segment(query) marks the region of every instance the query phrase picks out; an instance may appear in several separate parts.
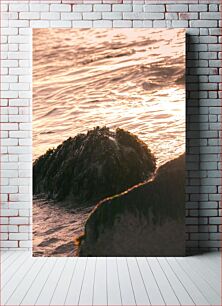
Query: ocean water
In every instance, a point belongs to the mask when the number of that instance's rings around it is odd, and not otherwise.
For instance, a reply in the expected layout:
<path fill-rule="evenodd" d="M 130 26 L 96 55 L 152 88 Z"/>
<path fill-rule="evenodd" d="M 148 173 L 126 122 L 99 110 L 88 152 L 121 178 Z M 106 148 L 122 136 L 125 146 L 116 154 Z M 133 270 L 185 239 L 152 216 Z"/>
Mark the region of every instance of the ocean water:
<path fill-rule="evenodd" d="M 69 137 L 84 132 L 97 126 L 107 126 L 113 129 L 118 127 L 123 128 L 135 134 L 146 143 L 156 157 L 158 166 L 178 156 L 185 151 L 185 86 L 184 82 L 185 66 L 185 31 L 181 29 L 57 29 L 33 29 L 33 161 L 48 149 L 56 146 Z M 49 250 L 45 253 L 48 240 L 48 248 L 58 248 L 61 244 L 61 239 L 69 236 L 68 229 L 59 230 L 61 219 L 53 217 L 52 206 L 44 202 L 44 206 L 39 199 L 33 201 L 34 233 L 33 237 L 36 254 L 38 254 L 38 245 L 42 245 L 41 250 L 45 255 L 54 253 Z M 73 227 L 73 232 L 78 233 L 82 229 L 87 212 L 83 212 L 82 219 L 76 228 Z M 56 240 L 46 233 L 54 227 L 58 229 L 53 232 Z M 48 217 L 47 228 L 41 225 L 45 217 Z M 67 217 L 72 222 L 73 214 L 68 213 Z M 70 251 L 65 252 L 57 253 L 63 256 Z M 64 210 L 59 212 L 64 215 Z M 77 216 L 81 218 L 81 213 Z M 64 240 L 64 245 L 68 242 Z"/>

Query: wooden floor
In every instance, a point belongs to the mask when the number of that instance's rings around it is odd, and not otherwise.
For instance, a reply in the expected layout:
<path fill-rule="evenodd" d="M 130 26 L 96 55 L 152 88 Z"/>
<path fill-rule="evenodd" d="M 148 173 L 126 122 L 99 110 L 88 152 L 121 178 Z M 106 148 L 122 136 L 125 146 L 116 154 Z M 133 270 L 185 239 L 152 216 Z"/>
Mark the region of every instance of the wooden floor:
<path fill-rule="evenodd" d="M 33 258 L 30 253 L 18 252 L 5 252 L 1 253 L 1 305 L 124 305 L 221 305 L 221 298 L 220 253 L 210 253 L 202 255 L 178 258 L 171 257 L 167 258 L 97 258 Z"/>

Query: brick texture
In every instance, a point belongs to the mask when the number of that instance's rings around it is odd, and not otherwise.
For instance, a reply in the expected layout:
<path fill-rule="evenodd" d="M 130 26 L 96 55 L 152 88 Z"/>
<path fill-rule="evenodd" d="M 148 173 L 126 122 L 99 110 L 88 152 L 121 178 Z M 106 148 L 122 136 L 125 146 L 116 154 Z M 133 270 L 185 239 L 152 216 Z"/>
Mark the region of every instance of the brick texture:
<path fill-rule="evenodd" d="M 186 210 L 187 252 L 218 250 L 221 246 L 221 161 L 220 157 L 221 103 L 221 75 L 222 71 L 221 64 L 222 57 L 221 42 L 221 5 L 220 0 L 191 0 L 187 1 L 165 0 L 49 0 L 42 1 L 30 0 L 15 1 L 1 1 L 1 248 L 8 249 L 31 249 L 31 193 L 32 177 L 31 170 L 32 166 L 31 145 L 31 87 L 31 76 L 32 72 L 31 51 L 32 47 L 31 42 L 32 28 L 57 27 L 149 27 L 166 27 L 170 28 L 179 27 L 187 27 L 187 80 L 187 165 Z"/>

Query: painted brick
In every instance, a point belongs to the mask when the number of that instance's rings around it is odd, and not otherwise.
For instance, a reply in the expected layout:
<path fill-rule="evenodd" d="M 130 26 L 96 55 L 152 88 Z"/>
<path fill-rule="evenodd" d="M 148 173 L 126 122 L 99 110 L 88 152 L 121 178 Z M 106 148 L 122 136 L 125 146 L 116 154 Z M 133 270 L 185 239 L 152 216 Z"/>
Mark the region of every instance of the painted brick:
<path fill-rule="evenodd" d="M 155 4 L 157 5 L 145 5 L 143 6 L 144 10 L 144 12 L 159 12 L 157 13 L 161 12 L 165 12 L 165 8 L 164 5 L 160 4 L 162 5 Z"/>
<path fill-rule="evenodd" d="M 142 12 L 143 10 L 143 5 L 139 4 L 134 4 L 133 7 L 133 11 L 138 12 Z"/>
<path fill-rule="evenodd" d="M 86 20 L 83 21 L 83 20 L 78 21 L 77 19 L 76 21 L 72 21 L 72 27 L 77 28 L 91 28 L 92 26 L 92 21 Z"/>
<path fill-rule="evenodd" d="M 211 217 L 209 218 L 210 224 L 222 225 L 221 224 L 221 217 Z"/>
<path fill-rule="evenodd" d="M 133 11 L 132 10 L 132 5 L 130 4 L 113 4 L 112 7 L 112 11 L 127 12 Z"/>
<path fill-rule="evenodd" d="M 188 27 L 188 21 L 186 20 L 172 20 L 172 26 L 176 28 L 178 27 L 179 28 Z"/>
<path fill-rule="evenodd" d="M 164 14 L 162 13 L 146 13 L 140 12 L 142 13 L 138 12 L 123 12 L 123 19 L 135 19 L 133 20 L 137 19 L 139 20 L 143 19 L 141 20 L 148 19 L 164 19 Z"/>
<path fill-rule="evenodd" d="M 30 227 L 28 226 L 19 226 L 19 232 L 24 233 L 30 232 Z"/>
<path fill-rule="evenodd" d="M 135 28 L 143 28 L 144 26 L 143 25 L 143 21 L 141 20 L 134 20 L 133 23 L 132 27 Z M 152 21 L 150 21 L 151 23 L 151 28 L 152 26 Z"/>
<path fill-rule="evenodd" d="M 207 4 L 189 4 L 189 11 L 194 11 L 198 12 L 207 11 L 208 9 Z"/>
<path fill-rule="evenodd" d="M 78 12 L 89 12 L 93 10 L 93 8 L 92 4 L 77 4 L 73 6 L 73 11 Z"/>
<path fill-rule="evenodd" d="M 32 248 L 32 241 L 19 241 L 19 247 L 22 248 Z"/>
<path fill-rule="evenodd" d="M 170 20 L 177 20 L 179 18 L 178 13 L 165 13 L 165 19 Z"/>
<path fill-rule="evenodd" d="M 104 12 L 106 13 L 102 13 L 102 19 L 106 19 L 104 20 L 109 19 L 107 20 L 111 19 L 110 20 L 118 19 L 116 20 L 121 19 L 123 18 L 122 13 L 123 12 Z"/>
<path fill-rule="evenodd" d="M 9 27 L 26 27 L 24 28 L 29 27 L 29 21 L 27 20 L 9 20 Z"/>
<path fill-rule="evenodd" d="M 184 12 L 186 13 L 179 13 L 179 19 L 183 20 L 198 19 L 198 13 L 190 13 Z"/>
<path fill-rule="evenodd" d="M 3 248 L 14 248 L 12 247 L 17 248 L 18 246 L 18 242 L 16 241 L 1 241 L 0 243 L 0 247 Z"/>
<path fill-rule="evenodd" d="M 208 37 L 209 33 L 209 29 L 207 28 L 200 28 L 200 35 L 207 35 Z"/>
<path fill-rule="evenodd" d="M 73 12 L 71 13 L 61 13 L 61 20 L 81 20 L 82 18 L 82 14 L 77 12 Z M 54 19 L 59 19 L 58 17 Z"/>
<path fill-rule="evenodd" d="M 19 14 L 19 19 L 39 19 L 40 17 L 40 13 L 38 12 L 22 12 L 20 13 Z"/>
<path fill-rule="evenodd" d="M 111 28 L 112 26 L 112 21 L 110 20 L 97 20 L 93 21 L 93 27 L 98 28 Z"/>
<path fill-rule="evenodd" d="M 24 3 L 12 3 L 14 4 L 9 4 L 9 11 L 11 12 L 15 12 L 13 11 L 18 12 L 26 11 L 26 13 L 29 9 L 29 5 Z"/>
<path fill-rule="evenodd" d="M 45 20 L 58 20 L 60 17 L 60 13 L 58 12 L 43 12 L 42 14 L 41 12 L 41 16 L 40 19 Z M 61 13 L 61 20 L 62 18 L 63 20 L 62 16 L 64 16 L 64 14 L 70 15 L 69 14 L 71 13 Z"/>
<path fill-rule="evenodd" d="M 212 28 L 214 29 L 209 29 L 210 36 L 211 35 L 215 35 L 220 36 L 221 34 L 221 29 L 219 28 Z"/>
<path fill-rule="evenodd" d="M 93 9 L 94 11 L 103 12 L 107 12 L 111 11 L 111 4 L 94 4 Z"/>
<path fill-rule="evenodd" d="M 28 234 L 26 233 L 13 233 L 9 234 L 9 239 L 13 241 L 14 240 L 28 240 Z"/>
<path fill-rule="evenodd" d="M 50 27 L 55 28 L 67 28 L 71 27 L 72 24 L 70 20 L 51 20 L 50 23 Z"/>
<path fill-rule="evenodd" d="M 49 4 L 43 3 L 31 3 L 29 4 L 30 10 L 30 11 L 39 12 L 48 12 L 49 10 Z"/>
<path fill-rule="evenodd" d="M 214 20 L 216 19 L 220 20 L 221 16 L 221 14 L 219 11 L 218 13 L 214 12 L 201 12 L 200 15 L 200 19 L 210 20 Z"/>
<path fill-rule="evenodd" d="M 50 7 L 50 11 L 57 12 L 67 12 L 71 11 L 71 5 L 67 4 L 51 4 Z"/>
<path fill-rule="evenodd" d="M 170 5 L 166 5 L 166 8 L 167 12 L 188 12 L 188 5 L 184 4 L 168 4 Z"/>
<path fill-rule="evenodd" d="M 152 28 L 153 24 L 152 21 L 148 20 L 143 20 L 142 23 L 143 23 L 143 27 L 148 28 Z"/>
<path fill-rule="evenodd" d="M 218 20 L 191 20 L 190 22 L 190 26 L 193 27 L 204 28 L 208 28 L 217 27 L 218 22 L 216 21 Z"/>
<path fill-rule="evenodd" d="M 8 4 L 4 3 L 2 3 L 1 6 L 1 11 L 3 12 L 7 12 L 8 10 Z"/>
<path fill-rule="evenodd" d="M 212 67 L 216 67 L 220 68 L 221 66 L 221 60 L 209 60 L 209 66 Z"/>
<path fill-rule="evenodd" d="M 33 28 L 49 28 L 50 24 L 50 21 L 48 20 L 31 20 L 30 23 L 30 27 Z M 20 50 L 22 51 L 21 47 Z"/>
<path fill-rule="evenodd" d="M 132 21 L 128 20 L 114 20 L 113 23 L 113 27 L 121 28 L 121 27 L 125 28 L 124 27 L 128 28 L 126 27 L 132 27 Z"/>
<path fill-rule="evenodd" d="M 102 13 L 100 12 L 86 12 L 81 15 L 83 15 L 83 19 L 90 20 L 96 20 L 101 19 L 102 15 Z"/>

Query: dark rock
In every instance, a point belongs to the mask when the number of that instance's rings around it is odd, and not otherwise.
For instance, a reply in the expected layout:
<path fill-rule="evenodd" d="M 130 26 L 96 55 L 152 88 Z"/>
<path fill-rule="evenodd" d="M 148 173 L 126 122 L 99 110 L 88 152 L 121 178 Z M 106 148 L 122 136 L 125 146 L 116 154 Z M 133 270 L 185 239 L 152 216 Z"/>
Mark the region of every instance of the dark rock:
<path fill-rule="evenodd" d="M 78 134 L 75 138 L 70 138 L 65 141 L 55 149 L 50 149 L 35 161 L 33 167 L 33 194 L 45 194 L 48 198 L 60 201 L 66 200 L 70 200 L 79 204 L 90 204 L 95 203 L 109 196 L 117 194 L 127 189 L 132 186 L 149 178 L 155 170 L 156 165 L 154 156 L 147 147 L 138 137 L 122 129 L 117 129 L 114 133 L 105 127 L 101 128 L 97 127 L 86 134 Z"/>
<path fill-rule="evenodd" d="M 85 227 L 85 234 L 79 238 L 79 256 L 175 256 L 184 255 L 185 251 L 185 159 L 183 154 L 182 156 L 165 164 L 159 168 L 154 179 L 140 184 L 117 196 L 106 199 L 100 202 L 95 208 L 87 220 Z"/>

